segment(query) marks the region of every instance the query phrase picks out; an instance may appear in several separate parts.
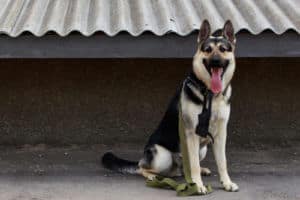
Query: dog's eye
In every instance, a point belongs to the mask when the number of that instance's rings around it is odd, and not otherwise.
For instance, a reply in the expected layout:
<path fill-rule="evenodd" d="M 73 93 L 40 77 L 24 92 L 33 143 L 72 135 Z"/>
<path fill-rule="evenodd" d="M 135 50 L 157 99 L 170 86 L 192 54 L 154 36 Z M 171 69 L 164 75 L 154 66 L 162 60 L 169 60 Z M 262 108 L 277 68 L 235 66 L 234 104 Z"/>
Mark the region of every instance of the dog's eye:
<path fill-rule="evenodd" d="M 208 53 L 212 52 L 212 48 L 209 46 L 208 46 L 203 49 L 204 51 L 204 52 Z"/>
<path fill-rule="evenodd" d="M 219 49 L 221 52 L 225 52 L 226 50 L 227 49 L 223 46 L 220 46 Z"/>

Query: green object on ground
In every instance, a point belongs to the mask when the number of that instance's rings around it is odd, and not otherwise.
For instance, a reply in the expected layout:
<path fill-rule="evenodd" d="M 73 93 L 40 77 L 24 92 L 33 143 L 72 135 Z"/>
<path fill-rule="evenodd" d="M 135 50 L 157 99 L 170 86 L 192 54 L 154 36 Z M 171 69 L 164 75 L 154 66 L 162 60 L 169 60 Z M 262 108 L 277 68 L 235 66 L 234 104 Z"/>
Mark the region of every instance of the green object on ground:
<path fill-rule="evenodd" d="M 179 130 L 180 142 L 180 146 L 182 157 L 184 175 L 186 183 L 179 183 L 173 179 L 159 176 L 157 176 L 152 180 L 147 180 L 146 183 L 147 186 L 152 187 L 177 190 L 176 191 L 178 196 L 184 196 L 201 195 L 198 191 L 197 184 L 192 181 L 190 169 L 189 163 L 190 165 L 187 146 L 185 138 L 184 127 L 184 123 L 182 118 L 181 107 L 179 104 L 179 124 L 178 126 Z M 212 188 L 209 184 L 207 187 L 208 193 L 212 193 Z"/>
<path fill-rule="evenodd" d="M 173 179 L 169 178 L 165 178 L 160 176 L 156 176 L 153 180 L 147 180 L 146 183 L 147 186 L 152 187 L 166 189 L 172 189 L 176 191 L 177 192 L 177 196 L 185 196 L 200 195 L 199 191 L 198 193 L 197 185 L 194 183 L 179 183 Z M 205 187 L 207 187 L 208 193 L 211 193 L 212 191 L 212 187 L 209 185 Z"/>

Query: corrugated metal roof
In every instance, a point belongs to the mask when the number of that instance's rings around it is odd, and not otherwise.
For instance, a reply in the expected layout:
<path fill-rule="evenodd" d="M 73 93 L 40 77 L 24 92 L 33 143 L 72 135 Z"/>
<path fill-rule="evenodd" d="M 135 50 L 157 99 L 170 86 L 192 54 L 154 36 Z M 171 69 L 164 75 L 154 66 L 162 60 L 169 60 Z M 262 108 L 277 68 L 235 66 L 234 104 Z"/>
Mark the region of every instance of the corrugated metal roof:
<path fill-rule="evenodd" d="M 203 19 L 208 19 L 212 25 L 212 29 L 215 30 L 222 27 L 225 19 L 231 19 L 234 25 L 236 32 L 244 28 L 254 34 L 257 34 L 267 29 L 271 30 L 278 34 L 282 33 L 289 29 L 292 29 L 300 33 L 300 0 L 0 0 L 0 33 L 4 33 L 10 36 L 15 37 L 27 30 L 37 36 L 41 36 L 49 31 L 53 31 L 62 36 L 68 35 L 71 31 L 78 31 L 86 36 L 91 35 L 97 31 L 102 31 L 108 35 L 112 36 L 122 31 L 127 31 L 132 35 L 137 36 L 146 31 L 150 31 L 157 35 L 163 35 L 169 32 L 173 32 L 183 36 L 186 35 L 199 28 L 200 24 Z"/>

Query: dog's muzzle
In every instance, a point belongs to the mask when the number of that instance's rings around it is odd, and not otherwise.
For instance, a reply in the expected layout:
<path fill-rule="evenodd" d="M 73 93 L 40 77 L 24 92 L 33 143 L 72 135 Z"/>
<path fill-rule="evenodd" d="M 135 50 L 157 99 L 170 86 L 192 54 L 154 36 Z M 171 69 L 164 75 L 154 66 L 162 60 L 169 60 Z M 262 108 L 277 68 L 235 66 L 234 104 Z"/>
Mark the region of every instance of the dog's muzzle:
<path fill-rule="evenodd" d="M 213 55 L 212 57 L 205 59 L 203 59 L 203 63 L 211 76 L 211 88 L 210 88 L 213 93 L 216 94 L 220 93 L 222 91 L 223 87 L 222 79 L 223 75 L 224 74 L 229 63 L 229 61 L 225 59 L 224 59 L 217 55 Z"/>

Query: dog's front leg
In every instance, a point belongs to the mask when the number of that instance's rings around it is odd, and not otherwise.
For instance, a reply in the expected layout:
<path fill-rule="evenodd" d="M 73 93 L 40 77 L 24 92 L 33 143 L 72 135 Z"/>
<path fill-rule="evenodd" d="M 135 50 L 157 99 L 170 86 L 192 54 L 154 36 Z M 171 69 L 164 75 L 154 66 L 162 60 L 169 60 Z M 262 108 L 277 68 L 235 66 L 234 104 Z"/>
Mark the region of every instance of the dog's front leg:
<path fill-rule="evenodd" d="M 226 147 L 227 127 L 227 120 L 220 120 L 218 124 L 217 133 L 215 139 L 214 137 L 213 150 L 220 178 L 220 180 L 226 191 L 238 191 L 239 187 L 236 183 L 232 182 L 229 176 L 227 168 L 226 152 Z"/>
<path fill-rule="evenodd" d="M 201 172 L 199 156 L 200 139 L 198 135 L 196 135 L 194 131 L 188 130 L 185 131 L 185 132 L 187 148 L 187 151 L 189 159 L 189 164 L 191 176 L 192 181 L 197 184 L 198 188 L 198 192 L 201 194 L 207 194 L 207 189 L 203 184 L 201 176 Z"/>

